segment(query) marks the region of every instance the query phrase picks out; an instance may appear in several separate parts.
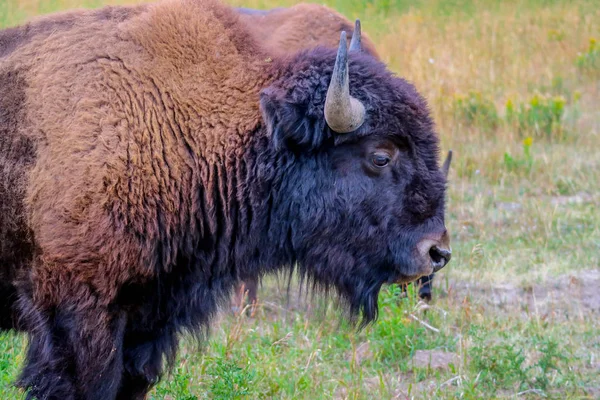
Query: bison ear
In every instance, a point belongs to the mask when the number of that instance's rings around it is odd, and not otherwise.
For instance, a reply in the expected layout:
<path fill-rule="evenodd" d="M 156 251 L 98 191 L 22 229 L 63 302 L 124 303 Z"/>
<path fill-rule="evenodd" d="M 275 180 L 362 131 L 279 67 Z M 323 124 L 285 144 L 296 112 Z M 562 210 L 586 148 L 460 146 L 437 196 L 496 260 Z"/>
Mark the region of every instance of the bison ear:
<path fill-rule="evenodd" d="M 294 152 L 310 151 L 320 147 L 325 137 L 325 128 L 323 120 L 310 115 L 308 111 L 309 106 L 305 104 L 292 103 L 288 100 L 275 88 L 269 88 L 262 91 L 260 95 L 260 105 L 264 121 L 277 149 L 281 149 L 285 148 Z"/>

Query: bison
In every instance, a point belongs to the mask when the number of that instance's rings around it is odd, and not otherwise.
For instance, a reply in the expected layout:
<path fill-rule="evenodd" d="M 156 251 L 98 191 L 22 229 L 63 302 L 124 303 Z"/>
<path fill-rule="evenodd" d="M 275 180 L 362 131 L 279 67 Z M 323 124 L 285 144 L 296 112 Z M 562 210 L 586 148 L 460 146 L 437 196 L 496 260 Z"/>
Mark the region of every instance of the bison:
<path fill-rule="evenodd" d="M 290 54 L 319 45 L 335 48 L 338 44 L 336 39 L 342 31 L 348 32 L 349 46 L 354 33 L 358 31 L 361 44 L 361 50 L 379 59 L 380 58 L 372 41 L 365 35 L 360 32 L 360 23 L 357 19 L 354 25 L 345 17 L 328 7 L 315 4 L 299 4 L 289 8 L 278 8 L 267 10 L 262 10 L 246 8 L 236 8 L 242 20 L 247 23 L 249 30 L 255 38 L 271 51 L 280 55 Z M 244 306 L 247 295 L 248 303 L 252 305 L 252 313 L 257 302 L 258 281 L 250 278 L 238 286 L 235 291 L 232 310 L 236 311 Z M 432 298 L 431 286 L 435 274 L 418 278 L 416 283 L 419 287 L 419 297 L 430 302 Z"/>
<path fill-rule="evenodd" d="M 287 55 L 303 50 L 312 48 L 318 45 L 337 48 L 339 36 L 342 31 L 347 32 L 348 45 L 353 37 L 354 24 L 342 15 L 328 7 L 315 4 L 299 4 L 288 8 L 278 8 L 267 10 L 260 10 L 245 8 L 237 8 L 241 20 L 247 24 L 249 32 L 275 55 Z M 379 59 L 380 58 L 373 43 L 366 35 L 362 35 L 362 51 L 366 52 Z"/>
<path fill-rule="evenodd" d="M 338 50 L 319 46 L 281 57 L 254 39 L 236 11 L 214 0 L 166 0 L 152 4 L 71 12 L 45 17 L 23 26 L 0 31 L 0 260 L 3 312 L 14 312 L 19 318 L 3 320 L 3 324 L 26 330 L 29 340 L 23 370 L 16 384 L 28 391 L 27 398 L 76 400 L 142 399 L 175 359 L 180 336 L 188 331 L 202 338 L 219 307 L 242 280 L 260 278 L 263 274 L 295 270 L 318 290 L 337 292 L 351 321 L 364 325 L 377 319 L 378 295 L 383 284 L 405 283 L 439 270 L 450 260 L 449 237 L 444 220 L 446 177 L 438 162 L 439 140 L 426 103 L 411 84 L 389 72 L 384 64 L 368 54 L 347 50 L 346 32 L 341 32 Z"/>

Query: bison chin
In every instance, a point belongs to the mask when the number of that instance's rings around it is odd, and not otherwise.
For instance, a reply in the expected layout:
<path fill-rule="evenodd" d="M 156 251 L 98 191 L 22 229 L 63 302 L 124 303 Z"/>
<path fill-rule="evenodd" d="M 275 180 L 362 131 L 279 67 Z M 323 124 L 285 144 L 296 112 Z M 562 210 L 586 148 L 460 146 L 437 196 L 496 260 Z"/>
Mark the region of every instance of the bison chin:
<path fill-rule="evenodd" d="M 299 274 L 301 286 L 314 293 L 324 294 L 327 298 L 331 293 L 343 312 L 343 317 L 352 324 L 361 329 L 376 321 L 378 314 L 378 297 L 382 286 L 389 281 L 389 271 L 365 265 L 357 266 L 347 262 L 341 267 L 335 268 L 333 264 L 312 262 L 313 263 L 301 263 L 296 270 Z"/>
<path fill-rule="evenodd" d="M 358 323 L 359 329 L 363 328 L 376 320 L 378 315 L 378 298 L 383 282 L 379 282 L 368 282 L 361 290 L 348 293 L 349 296 L 346 296 L 349 313 L 349 317 L 348 319 L 354 323 Z"/>
<path fill-rule="evenodd" d="M 309 289 L 327 294 L 333 291 L 337 292 L 339 301 L 347 313 L 348 320 L 362 328 L 376 320 L 378 313 L 378 295 L 383 285 L 397 283 L 405 284 L 436 272 L 445 266 L 451 258 L 451 253 L 447 231 L 441 226 L 431 229 L 425 234 L 392 235 L 397 238 L 387 250 L 372 247 L 375 242 L 355 242 L 350 246 L 331 236 L 330 241 L 320 240 L 311 243 L 307 250 L 297 252 L 298 268 L 302 281 L 306 282 Z M 339 243 L 334 246 L 334 241 Z"/>
<path fill-rule="evenodd" d="M 396 267 L 393 272 L 390 272 L 390 277 L 386 282 L 390 284 L 399 284 L 404 285 L 415 281 L 424 276 L 430 275 L 438 270 L 428 255 L 427 258 L 421 256 L 419 257 L 415 257 L 409 262 L 405 263 L 403 267 Z"/>
<path fill-rule="evenodd" d="M 378 315 L 378 298 L 381 287 L 385 284 L 405 284 L 415 281 L 423 276 L 428 276 L 444 267 L 452 257 L 447 242 L 445 230 L 440 238 L 431 239 L 430 237 L 419 242 L 415 253 L 395 257 L 394 262 L 387 262 L 383 265 L 378 266 L 368 262 L 352 263 L 351 257 L 332 257 L 324 263 L 313 262 L 304 264 L 313 267 L 300 269 L 301 280 L 307 283 L 307 288 L 328 294 L 333 289 L 337 292 L 339 301 L 347 312 L 346 316 L 349 321 L 363 328 L 376 320 Z"/>
<path fill-rule="evenodd" d="M 334 282 L 325 282 L 320 277 L 316 277 L 311 274 L 301 273 L 301 281 L 308 288 L 314 292 L 318 292 L 322 293 L 326 296 L 332 292 L 337 294 L 336 300 L 344 312 L 343 317 L 352 324 L 357 326 L 359 330 L 376 321 L 378 316 L 378 298 L 381 288 L 385 281 L 381 279 L 370 279 L 366 280 L 357 277 L 345 276 L 341 279 Z"/>

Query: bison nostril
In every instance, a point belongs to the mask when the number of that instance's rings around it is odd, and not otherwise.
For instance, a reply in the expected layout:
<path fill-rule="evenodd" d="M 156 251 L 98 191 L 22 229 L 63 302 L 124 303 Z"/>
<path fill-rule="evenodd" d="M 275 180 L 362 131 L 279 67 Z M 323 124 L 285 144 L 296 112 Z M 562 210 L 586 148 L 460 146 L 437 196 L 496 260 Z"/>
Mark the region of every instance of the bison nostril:
<path fill-rule="evenodd" d="M 447 249 L 440 248 L 436 246 L 434 246 L 429 250 L 429 254 L 433 264 L 434 272 L 444 267 L 449 261 L 451 257 L 451 251 Z"/>

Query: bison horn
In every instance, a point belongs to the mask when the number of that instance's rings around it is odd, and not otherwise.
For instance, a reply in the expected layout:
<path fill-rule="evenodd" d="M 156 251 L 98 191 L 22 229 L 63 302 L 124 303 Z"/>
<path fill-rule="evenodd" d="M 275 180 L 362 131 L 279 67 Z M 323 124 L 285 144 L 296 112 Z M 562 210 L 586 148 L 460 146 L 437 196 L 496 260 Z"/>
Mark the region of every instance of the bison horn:
<path fill-rule="evenodd" d="M 361 24 L 359 19 L 358 18 L 355 22 L 355 26 L 351 41 L 349 47 L 348 51 L 351 52 L 361 52 L 362 50 L 361 37 Z"/>
<path fill-rule="evenodd" d="M 349 90 L 348 57 L 346 32 L 342 30 L 340 42 L 330 84 L 326 96 L 324 111 L 325 119 L 330 128 L 335 132 L 340 133 L 346 133 L 351 132 L 357 129 L 363 124 L 365 117 L 365 107 L 361 102 L 350 95 Z"/>
<path fill-rule="evenodd" d="M 446 159 L 443 164 L 442 168 L 442 172 L 443 172 L 446 178 L 447 178 L 449 171 L 450 166 L 452 158 L 452 150 L 450 150 L 447 155 Z"/>

